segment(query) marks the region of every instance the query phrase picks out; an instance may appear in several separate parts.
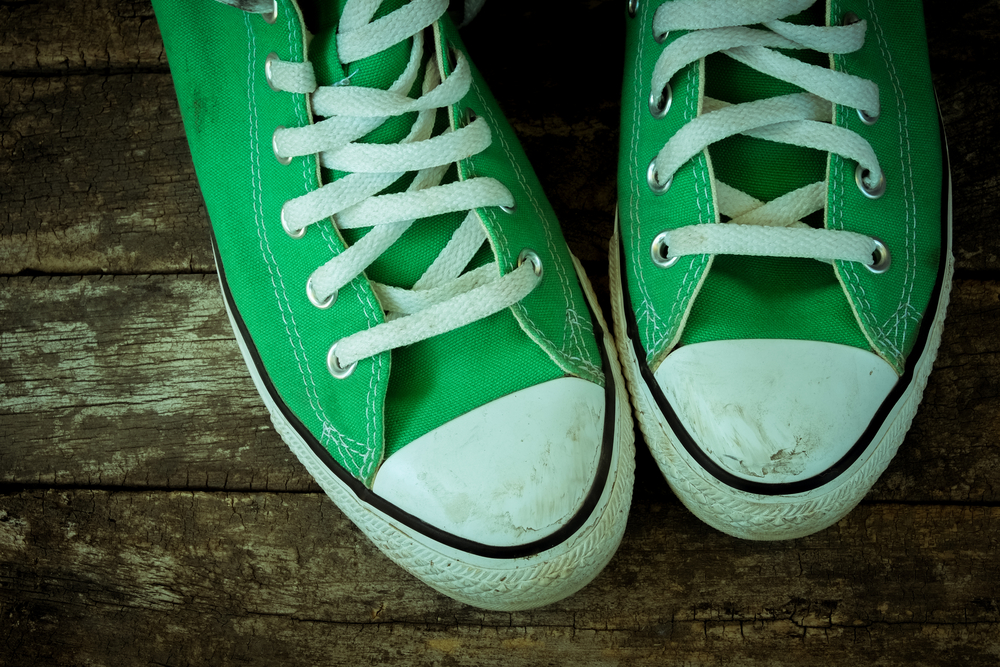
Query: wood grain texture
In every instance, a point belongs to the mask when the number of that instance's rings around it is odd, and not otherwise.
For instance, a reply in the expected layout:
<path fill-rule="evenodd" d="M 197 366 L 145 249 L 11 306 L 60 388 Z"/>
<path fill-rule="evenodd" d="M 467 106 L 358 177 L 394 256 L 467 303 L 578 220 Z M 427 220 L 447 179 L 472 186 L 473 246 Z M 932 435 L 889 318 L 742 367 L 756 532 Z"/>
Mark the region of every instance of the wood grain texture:
<path fill-rule="evenodd" d="M 749 543 L 707 530 L 679 508 L 640 507 L 625 543 L 607 570 L 579 594 L 539 611 L 514 613 L 478 612 L 418 585 L 376 551 L 322 494 L 63 491 L 36 490 L 0 496 L 0 576 L 5 645 L 18 647 L 25 664 L 252 664 L 438 664 L 449 655 L 459 664 L 664 664 L 700 664 L 796 665 L 833 658 L 839 664 L 861 664 L 875 652 L 890 658 L 880 664 L 927 665 L 943 653 L 971 665 L 997 659 L 1000 582 L 992 571 L 1000 514 L 997 508 L 878 506 L 863 508 L 822 534 L 783 544 Z M 845 548 L 855 557 L 844 563 Z"/>
<path fill-rule="evenodd" d="M 0 283 L 0 305 L 7 322 L 0 336 L 0 364 L 5 378 L 0 394 L 3 428 L 0 432 L 0 480 L 7 482 L 64 485 L 263 490 L 320 490 L 272 429 L 266 411 L 248 375 L 224 310 L 215 275 L 57 278 L 14 278 Z"/>
<path fill-rule="evenodd" d="M 40 273 L 168 273 L 215 270 L 208 241 L 208 225 L 169 74 L 97 74 L 63 77 L 20 77 L 0 79 L 0 124 L 4 149 L 0 157 L 0 177 L 6 185 L 0 224 L 0 274 L 15 274 L 27 270 Z"/>
<path fill-rule="evenodd" d="M 173 276 L 22 278 L 0 279 L 0 308 L 7 321 L 0 335 L 0 364 L 5 380 L 0 391 L 0 483 L 63 486 L 83 485 L 190 489 L 315 491 L 319 489 L 275 434 L 234 342 L 214 274 Z M 1000 289 L 994 282 L 957 281 L 940 355 L 923 403 L 903 448 L 869 498 L 880 501 L 1000 502 L 1000 335 L 994 327 Z"/>
<path fill-rule="evenodd" d="M 45 3 L 29 3 L 30 10 L 7 16 L 8 23 L 27 24 L 23 34 L 37 34 L 45 20 L 71 23 L 56 35 L 52 53 L 81 53 L 69 71 L 76 74 L 100 52 L 102 65 L 89 68 L 92 73 L 63 76 L 49 64 L 42 67 L 26 55 L 9 56 L 17 76 L 0 77 L 0 175 L 11 189 L 0 223 L 0 275 L 28 271 L 46 273 L 152 273 L 214 270 L 206 240 L 208 225 L 187 150 L 171 79 L 146 65 L 162 61 L 162 45 L 143 3 L 88 3 L 77 0 L 59 11 Z M 620 2 L 605 0 L 565 15 L 558 4 L 488 4 L 464 38 L 517 132 L 560 218 L 568 242 L 601 287 L 607 275 L 606 249 L 614 217 L 619 129 L 619 103 L 623 57 Z M 991 230 L 1000 198 L 995 155 L 989 148 L 1000 142 L 1000 130 L 992 120 L 1000 90 L 995 74 L 1000 65 L 996 35 L 987 28 L 977 40 L 962 37 L 969 23 L 1000 24 L 1000 8 L 986 3 L 964 13 L 933 11 L 929 22 L 935 78 L 951 149 L 955 192 L 955 252 L 958 269 L 989 270 L 1000 264 L 1000 238 Z M 583 48 L 570 36 L 605 34 L 598 47 L 587 49 L 593 68 L 565 67 L 566 54 Z M 0 53 L 28 53 L 19 29 L 0 37 Z M 530 50 L 506 49 L 506 36 L 517 33 L 538 48 Z M 32 56 L 45 64 L 58 59 L 53 54 Z"/>
<path fill-rule="evenodd" d="M 129 0 L 68 0 L 57 2 L 24 0 L 0 3 L 0 72 L 44 75 L 81 71 L 158 69 L 166 72 L 166 58 L 150 2 Z"/>
<path fill-rule="evenodd" d="M 862 504 L 832 528 L 801 540 L 767 544 L 736 540 L 704 526 L 677 502 L 639 439 L 635 496 L 623 545 L 607 569 L 581 592 L 553 606 L 516 614 L 478 611 L 437 594 L 389 562 L 326 498 L 277 436 L 243 365 L 220 300 L 205 216 L 156 23 L 147 0 L 26 0 L 0 3 L 0 666 L 261 665 L 761 665 L 995 666 L 1000 660 L 1000 571 L 1000 238 L 992 227 L 1000 208 L 1000 82 L 1000 4 L 927 2 L 926 12 L 934 77 L 952 153 L 958 273 L 942 346 L 920 410 L 899 454 Z M 464 33 L 465 42 L 518 133 L 562 222 L 564 234 L 607 302 L 606 250 L 615 208 L 624 10 L 622 0 L 575 3 L 493 0 Z"/>

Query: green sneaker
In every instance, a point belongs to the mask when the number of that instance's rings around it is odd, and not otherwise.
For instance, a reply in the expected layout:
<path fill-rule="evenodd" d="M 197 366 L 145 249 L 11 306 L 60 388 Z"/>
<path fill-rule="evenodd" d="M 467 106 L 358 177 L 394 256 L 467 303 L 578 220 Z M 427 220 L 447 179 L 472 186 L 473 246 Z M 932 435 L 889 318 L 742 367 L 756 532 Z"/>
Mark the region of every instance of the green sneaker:
<path fill-rule="evenodd" d="M 940 340 L 952 277 L 950 182 L 930 75 L 920 2 L 781 0 L 766 3 L 747 0 L 633 0 L 629 4 L 619 177 L 619 215 L 610 255 L 613 312 L 620 353 L 648 445 L 674 492 L 703 521 L 734 536 L 755 539 L 788 539 L 815 532 L 839 520 L 859 502 L 895 455 L 918 407 Z"/>
<path fill-rule="evenodd" d="M 245 10 L 206 0 L 155 0 L 154 5 L 170 62 L 194 162 L 211 222 L 223 295 L 240 348 L 278 432 L 341 510 L 389 557 L 435 589 L 471 605 L 500 610 L 526 609 L 559 600 L 584 586 L 606 565 L 621 541 L 631 496 L 634 456 L 630 413 L 613 346 L 591 290 L 509 125 L 473 66 L 447 13 L 448 0 L 334 0 L 300 9 L 293 1 L 232 0 Z"/>

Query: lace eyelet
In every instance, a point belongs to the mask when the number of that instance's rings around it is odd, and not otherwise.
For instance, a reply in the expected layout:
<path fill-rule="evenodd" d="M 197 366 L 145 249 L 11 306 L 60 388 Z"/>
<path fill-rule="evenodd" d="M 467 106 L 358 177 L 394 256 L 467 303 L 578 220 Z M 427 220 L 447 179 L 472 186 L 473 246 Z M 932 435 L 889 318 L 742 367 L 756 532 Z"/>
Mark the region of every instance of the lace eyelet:
<path fill-rule="evenodd" d="M 529 248 L 525 248 L 519 254 L 517 262 L 517 266 L 519 267 L 525 263 L 526 261 L 531 263 L 535 274 L 540 277 L 543 275 L 543 265 L 541 260 L 537 253 Z"/>
<path fill-rule="evenodd" d="M 276 139 L 279 131 L 286 128 L 283 126 L 277 126 L 272 136 L 272 147 L 275 157 L 280 164 L 284 165 L 288 165 L 292 162 L 292 157 L 282 157 L 278 152 Z"/>
<path fill-rule="evenodd" d="M 516 200 L 515 203 L 509 206 L 501 205 L 498 206 L 502 211 L 508 214 L 512 214 L 516 212 L 517 208 Z"/>
<path fill-rule="evenodd" d="M 881 274 L 886 272 L 891 266 L 891 254 L 888 248 L 879 238 L 872 237 L 877 247 L 873 253 L 873 265 L 865 265 L 869 271 L 875 274 Z"/>
<path fill-rule="evenodd" d="M 634 18 L 637 14 L 638 9 L 639 5 L 639 0 L 628 0 L 627 8 L 629 17 Z"/>
<path fill-rule="evenodd" d="M 878 120 L 879 116 L 878 109 L 873 116 L 861 109 L 857 109 L 857 112 L 862 122 L 867 125 L 872 125 Z M 853 12 L 847 12 L 842 16 L 841 25 L 846 26 L 858 23 L 862 20 L 858 15 Z"/>
<path fill-rule="evenodd" d="M 306 234 L 307 227 L 303 227 L 298 229 L 293 229 L 290 227 L 286 217 L 286 210 L 288 203 L 286 202 L 282 207 L 280 218 L 282 226 L 288 236 L 294 239 L 302 238 Z"/>
<path fill-rule="evenodd" d="M 658 44 L 662 44 L 666 39 L 669 35 L 669 31 L 666 31 L 658 35 L 654 30 L 653 35 L 654 41 Z"/>
<path fill-rule="evenodd" d="M 275 52 L 271 52 L 266 58 L 264 68 L 266 81 L 271 89 L 276 92 L 281 92 L 274 84 L 272 78 L 272 63 L 276 62 L 280 62 L 280 59 Z"/>
<path fill-rule="evenodd" d="M 316 308 L 322 309 L 326 309 L 333 305 L 337 299 L 338 291 L 335 291 L 324 299 L 320 299 L 316 293 L 313 284 L 312 277 L 310 277 L 306 286 L 306 293 L 309 300 Z"/>
<path fill-rule="evenodd" d="M 661 184 L 658 180 L 658 176 L 655 165 L 655 158 L 650 163 L 647 172 L 647 184 L 654 195 L 659 196 L 665 193 L 669 188 L 672 183 L 672 177 L 665 183 Z"/>
<path fill-rule="evenodd" d="M 261 14 L 262 18 L 269 24 L 273 24 L 276 22 L 278 14 L 278 5 L 277 0 L 274 0 L 272 11 Z"/>
<path fill-rule="evenodd" d="M 856 183 L 862 194 L 871 199 L 878 199 L 885 193 L 886 187 L 886 181 L 884 173 L 880 174 L 880 178 L 878 182 L 875 186 L 868 186 L 865 181 L 866 177 L 870 174 L 869 170 L 862 167 L 859 163 L 855 172 L 855 177 Z"/>
<path fill-rule="evenodd" d="M 348 377 L 353 373 L 357 366 L 358 362 L 356 361 L 346 367 L 342 366 L 339 361 L 336 354 L 336 349 L 338 343 L 334 343 L 329 349 L 327 357 L 327 366 L 329 371 L 334 378 L 340 379 L 344 379 Z"/>
<path fill-rule="evenodd" d="M 873 115 L 868 114 L 867 112 L 861 109 L 857 109 L 858 116 L 865 125 L 874 125 L 878 120 L 880 115 L 878 111 Z"/>
<path fill-rule="evenodd" d="M 662 119 L 667 115 L 672 103 L 672 88 L 668 82 L 658 96 L 654 90 L 649 97 L 649 110 L 652 116 L 656 119 Z"/>
<path fill-rule="evenodd" d="M 666 242 L 670 232 L 664 231 L 657 235 L 654 239 L 651 246 L 651 256 L 655 265 L 662 268 L 668 268 L 674 265 L 679 260 L 679 256 L 668 258 L 668 246 Z"/>

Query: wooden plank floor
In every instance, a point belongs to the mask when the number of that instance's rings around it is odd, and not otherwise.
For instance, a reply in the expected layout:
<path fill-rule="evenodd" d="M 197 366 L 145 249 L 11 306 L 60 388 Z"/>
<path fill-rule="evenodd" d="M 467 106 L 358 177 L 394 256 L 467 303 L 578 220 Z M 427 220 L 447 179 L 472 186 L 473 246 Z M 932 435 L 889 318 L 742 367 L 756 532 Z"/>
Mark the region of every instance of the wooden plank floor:
<path fill-rule="evenodd" d="M 586 589 L 559 604 L 523 613 L 484 612 L 459 604 L 425 587 L 381 556 L 322 493 L 275 434 L 241 360 L 223 310 L 208 244 L 208 229 L 154 16 L 147 2 L 126 0 L 23 1 L 0 4 L 0 665 L 491 665 L 568 664 L 591 665 L 997 665 L 1000 660 L 1000 333 L 1000 238 L 993 227 L 1000 208 L 1000 82 L 1000 5 L 930 1 L 927 13 L 935 80 L 951 145 L 955 193 L 955 286 L 942 348 L 919 413 L 898 457 L 862 504 L 838 525 L 805 539 L 763 544 L 731 539 L 698 522 L 677 502 L 640 443 L 635 497 L 623 545 L 607 569 Z M 565 3 L 494 0 L 465 34 L 473 54 L 519 133 L 561 218 L 567 238 L 607 302 L 606 252 L 614 213 L 624 0 Z"/>

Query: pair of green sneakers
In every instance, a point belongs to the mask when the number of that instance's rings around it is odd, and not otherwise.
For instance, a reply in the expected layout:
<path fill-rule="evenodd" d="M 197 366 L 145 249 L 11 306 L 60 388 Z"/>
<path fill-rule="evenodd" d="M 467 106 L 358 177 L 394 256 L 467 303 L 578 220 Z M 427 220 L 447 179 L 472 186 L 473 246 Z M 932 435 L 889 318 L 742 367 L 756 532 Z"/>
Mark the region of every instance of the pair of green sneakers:
<path fill-rule="evenodd" d="M 386 555 L 432 587 L 463 602 L 490 609 L 523 610 L 563 599 L 591 581 L 615 554 L 626 525 L 633 484 L 634 446 L 626 377 L 646 440 L 674 491 L 695 514 L 723 531 L 753 539 L 784 539 L 811 533 L 835 522 L 862 498 L 898 448 L 920 399 L 940 336 L 951 273 L 948 198 L 919 6 L 883 17 L 875 3 L 743 2 L 736 0 L 629 1 L 618 215 L 610 254 L 614 338 L 509 125 L 467 55 L 444 0 L 333 0 L 299 5 L 293 0 L 154 1 L 209 218 L 225 305 L 247 365 L 280 435 L 339 507 Z"/>

